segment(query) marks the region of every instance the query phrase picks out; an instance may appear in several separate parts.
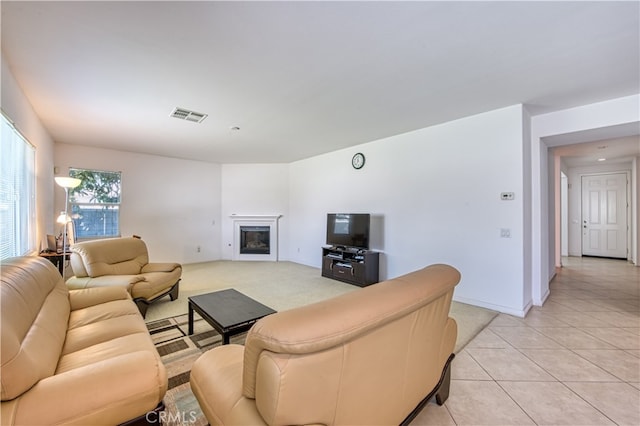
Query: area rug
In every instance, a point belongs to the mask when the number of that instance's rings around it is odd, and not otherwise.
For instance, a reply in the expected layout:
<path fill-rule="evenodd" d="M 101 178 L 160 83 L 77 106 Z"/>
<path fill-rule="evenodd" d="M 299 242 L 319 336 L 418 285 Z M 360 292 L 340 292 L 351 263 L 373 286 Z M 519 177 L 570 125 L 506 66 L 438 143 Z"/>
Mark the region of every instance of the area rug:
<path fill-rule="evenodd" d="M 194 323 L 194 335 L 188 335 L 188 314 L 146 323 L 149 331 L 167 372 L 168 380 L 168 390 L 164 398 L 166 408 L 163 420 L 163 425 L 181 425 L 204 426 L 208 424 L 190 387 L 189 378 L 191 367 L 197 358 L 205 351 L 221 344 L 222 336 L 214 330 L 203 320 L 197 317 Z M 244 344 L 246 332 L 230 338 L 231 343 Z"/>

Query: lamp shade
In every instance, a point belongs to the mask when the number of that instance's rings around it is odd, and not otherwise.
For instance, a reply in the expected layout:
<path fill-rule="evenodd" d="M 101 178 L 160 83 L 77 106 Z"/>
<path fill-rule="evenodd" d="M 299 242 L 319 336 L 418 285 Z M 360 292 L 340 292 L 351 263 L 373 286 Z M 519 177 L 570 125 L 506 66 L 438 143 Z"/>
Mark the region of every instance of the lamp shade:
<path fill-rule="evenodd" d="M 71 219 L 63 210 L 57 218 L 56 222 L 60 224 L 64 224 L 70 221 Z"/>
<path fill-rule="evenodd" d="M 60 176 L 59 177 L 55 177 L 55 182 L 60 186 L 64 188 L 74 188 L 81 184 L 81 180 L 79 179 L 70 177 Z"/>

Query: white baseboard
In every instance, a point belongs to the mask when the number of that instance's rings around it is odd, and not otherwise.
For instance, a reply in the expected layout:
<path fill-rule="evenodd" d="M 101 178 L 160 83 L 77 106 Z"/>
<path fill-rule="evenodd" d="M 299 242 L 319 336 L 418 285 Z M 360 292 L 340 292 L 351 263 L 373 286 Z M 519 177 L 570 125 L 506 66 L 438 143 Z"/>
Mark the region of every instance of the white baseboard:
<path fill-rule="evenodd" d="M 509 307 L 489 303 L 472 299 L 461 297 L 456 297 L 454 296 L 453 300 L 458 302 L 481 307 L 503 313 L 519 317 L 524 318 L 529 310 L 532 306 L 532 303 L 530 302 L 520 310 Z"/>

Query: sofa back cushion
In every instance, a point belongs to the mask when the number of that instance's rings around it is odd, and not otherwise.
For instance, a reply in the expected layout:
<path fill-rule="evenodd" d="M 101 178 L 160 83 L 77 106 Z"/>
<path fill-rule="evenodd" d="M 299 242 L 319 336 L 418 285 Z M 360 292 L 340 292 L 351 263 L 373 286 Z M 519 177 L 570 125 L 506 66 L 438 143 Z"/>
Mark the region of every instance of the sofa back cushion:
<path fill-rule="evenodd" d="M 70 312 L 69 292 L 59 272 L 48 259 L 36 257 L 20 257 L 2 261 L 0 304 L 1 323 L 2 327 L 0 353 L 1 401 L 12 399 L 22 394 L 42 379 L 54 374 L 65 340 Z"/>
<path fill-rule="evenodd" d="M 259 321 L 248 334 L 245 344 L 243 392 L 246 397 L 255 399 L 258 410 L 268 424 L 304 424 L 308 423 L 349 424 L 360 421 L 383 424 L 399 423 L 438 382 L 447 358 L 453 349 L 456 331 L 455 321 L 448 317 L 454 288 L 460 279 L 460 273 L 448 265 L 433 265 L 424 269 L 325 301 L 272 315 Z"/>
<path fill-rule="evenodd" d="M 105 275 L 133 275 L 140 274 L 143 266 L 149 262 L 147 246 L 140 238 L 125 237 L 108 239 L 88 241 L 74 244 L 71 248 L 71 265 L 76 277 L 97 277 Z"/>

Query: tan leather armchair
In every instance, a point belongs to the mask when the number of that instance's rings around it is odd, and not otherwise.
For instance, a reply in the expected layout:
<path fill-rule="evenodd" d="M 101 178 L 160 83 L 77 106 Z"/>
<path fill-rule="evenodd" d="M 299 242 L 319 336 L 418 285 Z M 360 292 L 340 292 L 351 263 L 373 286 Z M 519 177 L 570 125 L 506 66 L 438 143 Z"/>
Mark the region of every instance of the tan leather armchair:
<path fill-rule="evenodd" d="M 1 321 L 0 372 L 1 388 L 0 425 L 46 425 L 50 424 L 103 425 L 121 424 L 133 419 L 144 420 L 147 413 L 160 408 L 167 388 L 166 370 L 155 348 L 143 319 L 124 287 L 108 287 L 69 291 L 57 269 L 46 259 L 39 257 L 21 257 L 2 261 L 0 308 Z"/>
<path fill-rule="evenodd" d="M 421 270 L 328 300 L 268 316 L 258 321 L 247 334 L 245 345 L 227 345 L 215 348 L 201 355 L 192 368 L 190 381 L 192 390 L 211 425 L 251 424 L 284 425 L 288 424 L 349 425 L 398 424 L 411 421 L 433 395 L 440 405 L 448 398 L 450 377 L 450 365 L 457 336 L 457 322 L 448 316 L 454 289 L 460 279 L 459 271 L 448 265 L 432 265 Z"/>
<path fill-rule="evenodd" d="M 125 287 L 132 297 L 144 318 L 149 304 L 167 295 L 173 300 L 178 299 L 179 285 L 182 269 L 180 263 L 149 263 L 149 257 L 147 247 L 142 239 L 134 237 L 125 237 L 87 241 L 74 244 L 70 249 L 72 253 L 70 257 L 70 263 L 75 275 L 67 280 L 67 286 L 71 289 L 78 289 L 96 287 L 120 286 Z"/>

